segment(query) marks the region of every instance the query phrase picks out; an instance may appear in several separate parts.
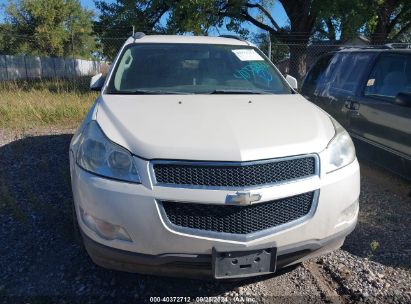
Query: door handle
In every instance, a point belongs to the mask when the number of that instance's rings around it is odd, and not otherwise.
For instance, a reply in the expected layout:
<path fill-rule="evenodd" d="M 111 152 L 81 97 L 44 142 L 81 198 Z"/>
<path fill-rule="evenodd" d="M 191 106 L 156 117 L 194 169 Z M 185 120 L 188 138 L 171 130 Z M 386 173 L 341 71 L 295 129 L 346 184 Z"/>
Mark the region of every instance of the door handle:
<path fill-rule="evenodd" d="M 353 101 L 349 100 L 350 101 L 346 101 L 344 105 L 347 109 L 354 111 L 358 111 L 360 106 L 358 102 Z"/>

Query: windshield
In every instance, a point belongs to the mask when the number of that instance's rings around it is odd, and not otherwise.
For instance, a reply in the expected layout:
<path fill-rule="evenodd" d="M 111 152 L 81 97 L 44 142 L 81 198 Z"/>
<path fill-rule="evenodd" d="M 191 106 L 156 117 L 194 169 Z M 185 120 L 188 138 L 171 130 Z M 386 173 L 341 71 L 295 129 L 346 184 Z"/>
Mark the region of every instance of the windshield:
<path fill-rule="evenodd" d="M 257 48 L 246 46 L 195 44 L 132 44 L 124 50 L 115 68 L 107 90 L 107 94 L 240 94 L 244 93 L 255 94 L 289 94 L 293 91 L 286 84 L 272 64 L 268 62 Z"/>

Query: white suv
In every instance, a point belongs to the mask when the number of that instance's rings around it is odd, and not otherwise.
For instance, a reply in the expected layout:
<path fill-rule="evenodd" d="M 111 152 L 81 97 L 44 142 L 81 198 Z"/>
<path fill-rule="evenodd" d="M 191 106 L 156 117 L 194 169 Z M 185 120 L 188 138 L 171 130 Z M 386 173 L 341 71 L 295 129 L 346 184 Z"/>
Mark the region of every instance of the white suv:
<path fill-rule="evenodd" d="M 93 77 L 91 87 L 102 91 L 71 141 L 70 164 L 75 214 L 87 251 L 95 263 L 105 267 L 133 272 L 183 276 L 210 276 L 216 278 L 240 278 L 274 272 L 278 269 L 338 248 L 356 225 L 360 187 L 358 163 L 350 136 L 334 119 L 295 92 L 296 80 L 288 76 L 287 81 L 258 48 L 243 40 L 226 37 L 148 36 L 139 33 L 127 40 L 114 61 L 105 81 L 98 75 Z"/>

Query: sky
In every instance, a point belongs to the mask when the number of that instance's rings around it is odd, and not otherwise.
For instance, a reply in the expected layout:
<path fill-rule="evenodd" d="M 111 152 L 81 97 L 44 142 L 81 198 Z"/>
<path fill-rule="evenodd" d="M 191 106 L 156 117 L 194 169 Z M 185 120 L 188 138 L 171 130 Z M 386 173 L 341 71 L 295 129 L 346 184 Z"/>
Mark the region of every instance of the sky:
<path fill-rule="evenodd" d="M 273 0 L 273 5 L 270 9 L 274 18 L 280 26 L 283 26 L 288 24 L 288 19 L 284 10 L 282 6 L 279 2 L 280 1 L 276 0 L 274 2 Z M 97 15 L 98 13 L 95 6 L 94 0 L 80 0 L 82 6 L 86 8 L 95 11 Z M 8 2 L 8 0 L 0 0 L 0 21 L 1 23 L 4 19 L 4 8 Z M 249 23 L 244 25 L 246 28 L 250 30 L 250 32 L 260 32 L 262 31 L 251 24 Z M 113 2 L 116 0 L 110 0 L 106 2 Z"/>

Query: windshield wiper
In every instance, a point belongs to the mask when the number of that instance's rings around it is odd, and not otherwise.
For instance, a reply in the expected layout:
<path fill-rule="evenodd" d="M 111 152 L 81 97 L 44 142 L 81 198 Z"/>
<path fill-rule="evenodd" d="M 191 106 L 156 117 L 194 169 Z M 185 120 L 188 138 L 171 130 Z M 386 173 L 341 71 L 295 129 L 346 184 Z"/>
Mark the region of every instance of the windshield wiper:
<path fill-rule="evenodd" d="M 224 89 L 218 89 L 208 92 L 208 94 L 274 94 L 274 92 L 261 90 L 246 90 Z"/>
<path fill-rule="evenodd" d="M 112 94 L 116 94 L 133 95 L 175 95 L 182 95 L 191 94 L 186 92 L 172 91 L 168 91 L 154 90 L 150 90 L 138 89 L 140 90 L 126 91 L 112 92 Z"/>

